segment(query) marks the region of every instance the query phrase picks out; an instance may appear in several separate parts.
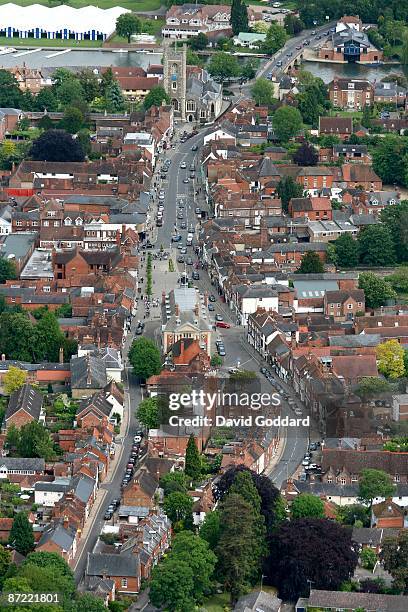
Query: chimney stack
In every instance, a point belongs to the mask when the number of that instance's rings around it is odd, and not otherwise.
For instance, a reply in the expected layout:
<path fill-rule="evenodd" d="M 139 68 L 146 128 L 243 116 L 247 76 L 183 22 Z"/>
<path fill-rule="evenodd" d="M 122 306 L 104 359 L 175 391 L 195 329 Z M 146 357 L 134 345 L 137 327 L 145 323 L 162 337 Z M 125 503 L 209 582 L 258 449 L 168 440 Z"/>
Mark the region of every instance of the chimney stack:
<path fill-rule="evenodd" d="M 179 306 L 176 302 L 175 307 L 175 313 L 176 317 L 179 317 L 180 312 L 179 307 Z"/>
<path fill-rule="evenodd" d="M 64 363 L 64 351 L 63 347 L 60 347 L 59 352 L 59 363 L 62 364 Z"/>

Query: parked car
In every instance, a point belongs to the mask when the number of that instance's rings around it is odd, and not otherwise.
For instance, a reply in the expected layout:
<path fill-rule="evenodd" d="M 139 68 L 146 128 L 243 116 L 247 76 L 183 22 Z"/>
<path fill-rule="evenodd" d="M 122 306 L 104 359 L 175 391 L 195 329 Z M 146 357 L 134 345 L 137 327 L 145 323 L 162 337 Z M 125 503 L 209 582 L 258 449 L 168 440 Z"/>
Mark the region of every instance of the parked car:
<path fill-rule="evenodd" d="M 192 276 L 193 280 L 199 280 L 200 277 L 199 272 L 195 271 L 193 271 Z"/>
<path fill-rule="evenodd" d="M 137 434 L 138 435 L 135 435 L 133 439 L 135 443 L 140 443 L 142 439 L 141 435 Z"/>
<path fill-rule="evenodd" d="M 186 264 L 189 265 L 193 265 L 193 259 L 190 257 L 188 257 L 186 261 Z"/>
<path fill-rule="evenodd" d="M 210 303 L 209 305 L 208 303 L 208 311 L 212 312 L 216 310 L 215 309 L 214 305 Z"/>
<path fill-rule="evenodd" d="M 318 446 L 316 442 L 311 442 L 309 445 L 309 451 L 311 451 L 312 452 L 317 450 L 318 448 Z"/>
<path fill-rule="evenodd" d="M 302 466 L 308 466 L 310 461 L 310 460 L 305 458 L 305 459 L 302 460 Z"/>
<path fill-rule="evenodd" d="M 185 246 L 182 246 L 181 250 L 180 248 L 180 254 L 182 255 L 186 255 L 187 253 L 187 248 Z"/>
<path fill-rule="evenodd" d="M 183 183 L 188 184 L 190 181 L 189 177 L 186 177 L 183 179 Z"/>
<path fill-rule="evenodd" d="M 216 327 L 221 328 L 227 329 L 231 328 L 231 324 L 223 321 L 216 321 Z"/>
<path fill-rule="evenodd" d="M 216 302 L 216 297 L 212 294 L 210 294 L 208 298 L 210 302 Z"/>
<path fill-rule="evenodd" d="M 104 520 L 110 520 L 112 518 L 113 514 L 114 513 L 107 510 L 104 515 Z"/>
<path fill-rule="evenodd" d="M 184 161 L 180 163 L 180 169 L 186 169 L 186 164 Z"/>
<path fill-rule="evenodd" d="M 185 263 L 185 259 L 183 255 L 179 255 L 177 258 L 177 262 L 182 264 Z"/>
<path fill-rule="evenodd" d="M 198 215 L 202 214 L 201 213 L 201 209 L 198 207 L 195 208 L 195 213 Z"/>
<path fill-rule="evenodd" d="M 215 316 L 215 320 L 218 321 L 223 321 L 223 319 L 222 315 L 221 315 L 217 313 Z"/>
<path fill-rule="evenodd" d="M 198 146 L 196 145 L 194 145 L 191 147 L 191 151 L 192 151 L 194 152 L 198 150 Z"/>
<path fill-rule="evenodd" d="M 172 242 L 177 242 L 181 241 L 182 237 L 181 235 L 173 235 L 172 238 Z"/>

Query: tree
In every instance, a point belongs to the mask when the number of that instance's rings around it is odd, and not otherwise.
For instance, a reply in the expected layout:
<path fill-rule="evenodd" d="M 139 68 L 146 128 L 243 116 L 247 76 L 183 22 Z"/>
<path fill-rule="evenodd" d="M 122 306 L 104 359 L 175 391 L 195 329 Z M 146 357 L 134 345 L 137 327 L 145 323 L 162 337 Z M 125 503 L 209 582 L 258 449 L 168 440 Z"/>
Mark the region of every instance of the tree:
<path fill-rule="evenodd" d="M 395 487 L 389 474 L 381 470 L 373 469 L 363 469 L 360 475 L 359 484 L 359 500 L 372 506 L 373 500 L 377 497 L 389 498 L 394 493 Z"/>
<path fill-rule="evenodd" d="M 157 86 L 151 89 L 144 99 L 143 104 L 144 109 L 147 110 L 153 106 L 157 106 L 157 107 L 161 106 L 164 100 L 167 105 L 170 104 L 170 98 L 163 87 Z"/>
<path fill-rule="evenodd" d="M 377 345 L 377 359 L 379 371 L 388 378 L 392 379 L 396 379 L 404 376 L 405 371 L 404 358 L 405 351 L 397 339 L 392 339 Z"/>
<path fill-rule="evenodd" d="M 85 100 L 89 103 L 93 101 L 99 94 L 100 88 L 98 78 L 91 68 L 84 68 L 76 75 L 81 85 L 84 95 Z"/>
<path fill-rule="evenodd" d="M 52 311 L 45 310 L 41 315 L 36 325 L 33 326 L 33 340 L 34 344 L 33 349 L 33 355 L 34 359 L 40 361 L 45 360 L 50 362 L 54 362 L 58 361 L 60 349 L 63 344 L 65 339 L 58 323 L 56 315 Z"/>
<path fill-rule="evenodd" d="M 136 375 L 145 380 L 153 375 L 158 375 L 161 371 L 161 358 L 159 349 L 156 346 L 153 341 L 143 337 L 134 341 L 129 352 L 129 361 L 133 368 Z"/>
<path fill-rule="evenodd" d="M 358 557 L 352 546 L 350 529 L 325 519 L 303 518 L 282 523 L 275 537 L 270 540 L 270 555 L 266 564 L 267 572 L 272 584 L 278 586 L 280 598 L 296 601 L 299 596 L 309 596 L 310 580 L 314 589 L 331 590 L 338 590 L 341 584 L 352 576 L 357 564 Z"/>
<path fill-rule="evenodd" d="M 209 547 L 207 541 L 189 531 L 182 531 L 176 535 L 172 544 L 172 551 L 171 555 L 176 558 L 178 562 L 184 562 L 188 564 L 193 571 L 194 579 L 193 597 L 201 603 L 205 592 L 208 592 L 211 585 L 211 579 L 217 559 L 214 553 Z"/>
<path fill-rule="evenodd" d="M 231 9 L 231 13 L 230 22 L 232 30 L 234 35 L 237 35 L 241 32 L 248 32 L 248 15 L 247 8 L 243 0 L 232 0 Z"/>
<path fill-rule="evenodd" d="M 125 107 L 125 100 L 122 93 L 119 83 L 115 80 L 107 88 L 105 96 L 106 100 L 106 107 L 107 111 L 111 113 L 115 113 L 122 112 Z"/>
<path fill-rule="evenodd" d="M 302 116 L 304 122 L 316 127 L 318 123 L 319 116 L 325 115 L 330 104 L 327 98 L 327 88 L 325 84 L 322 80 L 311 75 L 305 78 L 305 75 L 311 74 L 306 71 L 301 71 L 299 87 L 300 87 L 300 92 L 297 97 L 298 108 Z"/>
<path fill-rule="evenodd" d="M 288 35 L 293 36 L 299 33 L 303 30 L 304 26 L 303 22 L 297 17 L 293 14 L 289 14 L 285 16 L 284 22 L 284 26 L 286 31 Z"/>
<path fill-rule="evenodd" d="M 377 561 L 377 556 L 374 550 L 370 548 L 365 548 L 361 551 L 360 556 L 361 566 L 366 569 L 369 570 L 373 570 L 375 565 Z"/>
<path fill-rule="evenodd" d="M 27 372 L 22 370 L 19 368 L 14 366 L 10 366 L 3 378 L 3 387 L 7 395 L 11 395 L 15 391 L 17 390 L 25 384 L 27 379 Z"/>
<path fill-rule="evenodd" d="M 276 23 L 272 23 L 267 31 L 266 38 L 262 44 L 262 51 L 269 55 L 273 55 L 280 49 L 284 46 L 288 37 L 284 28 Z"/>
<path fill-rule="evenodd" d="M 350 504 L 352 505 L 342 506 L 338 507 L 336 515 L 336 520 L 338 520 L 341 524 L 353 526 L 360 523 L 362 527 L 370 527 L 370 515 L 369 510 L 366 506 L 358 504 Z"/>
<path fill-rule="evenodd" d="M 55 124 L 51 119 L 48 114 L 44 114 L 42 118 L 40 119 L 38 123 L 38 127 L 42 130 L 46 131 L 55 128 Z"/>
<path fill-rule="evenodd" d="M 166 497 L 171 493 L 176 491 L 186 493 L 187 491 L 186 477 L 184 472 L 180 471 L 170 472 L 164 475 L 160 479 L 160 486 L 163 490 Z"/>
<path fill-rule="evenodd" d="M 8 569 L 11 564 L 11 555 L 10 551 L 5 548 L 1 545 L 0 546 L 0 588 L 2 585 L 2 580 Z"/>
<path fill-rule="evenodd" d="M 106 612 L 106 608 L 103 600 L 99 597 L 94 596 L 89 593 L 84 593 L 77 596 L 75 600 L 75 612 Z"/>
<path fill-rule="evenodd" d="M 391 233 L 398 262 L 408 262 L 408 200 L 402 200 L 398 206 L 388 206 L 382 211 L 380 216 L 381 222 L 387 226 Z"/>
<path fill-rule="evenodd" d="M 218 573 L 226 591 L 230 593 L 231 604 L 234 605 L 242 593 L 246 591 L 256 580 L 260 572 L 262 560 L 260 553 L 263 549 L 264 542 L 258 539 L 258 525 L 251 505 L 241 495 L 232 493 L 227 495 L 220 507 L 220 534 L 219 543 L 215 551 L 218 559 Z"/>
<path fill-rule="evenodd" d="M 51 460 L 55 458 L 55 453 L 50 433 L 40 422 L 32 421 L 20 427 L 17 449 L 18 453 L 21 457 L 36 457 L 43 458 L 46 460 Z"/>
<path fill-rule="evenodd" d="M 379 224 L 375 224 L 367 227 L 359 233 L 358 240 L 360 255 L 360 261 L 365 264 L 379 267 L 393 265 L 396 259 L 394 247 L 391 232 L 385 225 Z"/>
<path fill-rule="evenodd" d="M 63 576 L 71 580 L 71 585 L 70 590 L 75 591 L 75 584 L 73 572 L 68 564 L 58 553 L 52 552 L 39 551 L 37 552 L 33 552 L 27 555 L 25 562 L 26 566 L 28 564 L 35 565 L 42 568 L 52 568 L 56 574 Z"/>
<path fill-rule="evenodd" d="M 201 468 L 200 455 L 196 443 L 195 438 L 193 434 L 191 434 L 187 445 L 185 459 L 185 471 L 186 475 L 190 477 L 194 481 L 198 480 L 200 476 L 201 472 Z"/>
<path fill-rule="evenodd" d="M 172 523 L 174 527 L 191 519 L 193 500 L 188 494 L 180 491 L 176 491 L 169 494 L 165 499 L 163 505 L 164 511 Z"/>
<path fill-rule="evenodd" d="M 267 533 L 270 534 L 282 520 L 286 519 L 286 515 L 282 499 L 278 489 L 276 488 L 268 477 L 262 474 L 258 474 L 250 470 L 242 464 L 232 467 L 225 471 L 218 480 L 214 483 L 213 492 L 214 499 L 220 503 L 226 496 L 235 480 L 236 474 L 241 471 L 248 471 L 251 475 L 261 500 L 261 512 L 264 516 Z"/>
<path fill-rule="evenodd" d="M 203 65 L 203 63 L 198 54 L 193 51 L 189 48 L 188 50 L 187 48 L 187 53 L 186 60 L 187 66 L 196 66 Z"/>
<path fill-rule="evenodd" d="M 0 107 L 21 108 L 22 94 L 20 89 L 16 78 L 8 70 L 0 69 Z"/>
<path fill-rule="evenodd" d="M 38 139 L 34 140 L 30 152 L 32 159 L 39 161 L 70 162 L 80 162 L 84 160 L 84 154 L 80 145 L 72 136 L 63 130 L 55 129 L 51 129 L 40 135 Z"/>
<path fill-rule="evenodd" d="M 195 605 L 193 594 L 195 577 L 189 563 L 177 559 L 170 556 L 161 562 L 153 569 L 149 595 L 152 604 L 160 608 L 173 612 L 188 612 L 194 609 Z"/>
<path fill-rule="evenodd" d="M 284 212 L 287 213 L 290 200 L 293 198 L 298 198 L 303 196 L 303 188 L 299 183 L 295 182 L 293 178 L 289 176 L 285 176 L 280 179 L 276 189 L 278 195 L 282 202 L 282 207 Z"/>
<path fill-rule="evenodd" d="M 83 115 L 79 109 L 68 105 L 65 109 L 64 114 L 59 126 L 62 129 L 72 134 L 76 134 L 80 130 L 83 125 L 84 119 Z"/>
<path fill-rule="evenodd" d="M 100 92 L 102 96 L 106 96 L 106 93 L 108 89 L 116 80 L 111 67 L 107 67 L 102 73 L 100 84 Z"/>
<path fill-rule="evenodd" d="M 74 74 L 70 73 L 68 77 L 63 79 L 60 85 L 55 87 L 56 95 L 59 104 L 64 108 L 67 106 L 72 105 L 76 102 L 84 99 L 84 93 L 81 85 L 78 79 Z"/>
<path fill-rule="evenodd" d="M 254 79 L 256 75 L 256 72 L 253 61 L 247 61 L 243 66 L 241 70 L 241 77 L 246 81 Z"/>
<path fill-rule="evenodd" d="M 117 18 L 116 25 L 116 32 L 119 36 L 127 38 L 127 42 L 130 43 L 132 34 L 141 33 L 141 21 L 135 14 L 131 13 L 124 13 Z"/>
<path fill-rule="evenodd" d="M 17 275 L 15 263 L 11 260 L 5 259 L 4 257 L 0 257 L 0 284 L 4 284 L 8 280 L 16 279 Z"/>
<path fill-rule="evenodd" d="M 139 405 L 136 415 L 138 419 L 147 430 L 152 429 L 158 428 L 160 424 L 159 422 L 159 418 L 158 401 L 157 397 L 150 397 L 142 401 Z"/>
<path fill-rule="evenodd" d="M 211 357 L 210 364 L 213 367 L 218 367 L 222 366 L 223 361 L 221 357 L 219 355 L 215 354 Z"/>
<path fill-rule="evenodd" d="M 334 242 L 335 251 L 336 257 L 336 262 L 339 267 L 352 268 L 358 265 L 359 261 L 359 246 L 357 241 L 349 234 L 344 234 L 337 238 Z"/>
<path fill-rule="evenodd" d="M 92 150 L 90 137 L 90 133 L 88 129 L 80 129 L 77 134 L 77 140 L 80 144 L 85 156 L 89 156 Z"/>
<path fill-rule="evenodd" d="M 393 583 L 395 587 L 406 595 L 408 594 L 408 534 L 407 530 L 401 530 L 397 536 L 384 538 L 382 546 L 381 557 L 384 569 L 392 575 L 393 579 Z"/>
<path fill-rule="evenodd" d="M 216 81 L 221 83 L 230 80 L 235 77 L 238 77 L 240 73 L 240 68 L 237 60 L 235 57 L 224 52 L 217 52 L 212 55 L 208 65 L 208 71 L 210 74 Z"/>
<path fill-rule="evenodd" d="M 386 281 L 390 283 L 394 290 L 400 293 L 408 293 L 408 266 L 402 266 L 397 268 L 395 272 L 391 275 L 386 277 Z"/>
<path fill-rule="evenodd" d="M 377 308 L 380 306 L 385 304 L 388 300 L 396 298 L 396 293 L 389 284 L 382 278 L 370 272 L 368 272 L 359 274 L 359 288 L 364 290 L 366 306 L 369 308 Z"/>
<path fill-rule="evenodd" d="M 296 271 L 296 273 L 301 274 L 324 273 L 324 267 L 322 262 L 318 254 L 314 251 L 309 251 L 305 253 L 302 259 L 300 267 Z"/>
<path fill-rule="evenodd" d="M 285 105 L 280 107 L 275 113 L 272 119 L 273 128 L 274 132 L 280 141 L 287 142 L 300 132 L 302 125 L 302 117 L 298 109 L 290 106 Z"/>
<path fill-rule="evenodd" d="M 208 39 L 206 35 L 202 32 L 201 32 L 196 36 L 191 38 L 190 41 L 190 48 L 195 51 L 203 50 L 207 47 L 208 43 Z"/>
<path fill-rule="evenodd" d="M 10 531 L 9 542 L 13 548 L 14 548 L 21 554 L 25 556 L 34 549 L 34 539 L 33 528 L 31 524 L 28 520 L 27 514 L 24 512 L 18 512 L 14 518 L 12 526 Z"/>
<path fill-rule="evenodd" d="M 359 384 L 355 391 L 358 396 L 364 398 L 378 395 L 389 391 L 389 383 L 385 380 L 381 378 L 377 377 L 364 377 L 360 379 Z"/>
<path fill-rule="evenodd" d="M 408 145 L 402 138 L 396 135 L 387 135 L 381 139 L 373 150 L 373 169 L 380 177 L 384 183 L 393 184 L 398 184 L 402 185 L 405 183 L 406 163 L 405 157 L 408 150 Z"/>
<path fill-rule="evenodd" d="M 255 102 L 258 106 L 262 106 L 266 105 L 269 106 L 273 104 L 274 100 L 274 86 L 268 79 L 264 78 L 258 78 L 252 86 L 251 89 L 251 95 Z"/>
<path fill-rule="evenodd" d="M 318 154 L 315 148 L 311 145 L 305 142 L 298 148 L 293 157 L 293 161 L 300 166 L 316 166 L 318 159 Z"/>
<path fill-rule="evenodd" d="M 291 514 L 293 519 L 308 518 L 324 518 L 324 502 L 316 495 L 304 493 L 297 496 L 293 501 L 291 505 Z"/>
<path fill-rule="evenodd" d="M 199 534 L 201 538 L 208 542 L 209 546 L 211 550 L 215 550 L 218 544 L 220 536 L 220 515 L 218 510 L 214 510 L 214 511 L 207 513 L 203 522 L 200 528 Z"/>

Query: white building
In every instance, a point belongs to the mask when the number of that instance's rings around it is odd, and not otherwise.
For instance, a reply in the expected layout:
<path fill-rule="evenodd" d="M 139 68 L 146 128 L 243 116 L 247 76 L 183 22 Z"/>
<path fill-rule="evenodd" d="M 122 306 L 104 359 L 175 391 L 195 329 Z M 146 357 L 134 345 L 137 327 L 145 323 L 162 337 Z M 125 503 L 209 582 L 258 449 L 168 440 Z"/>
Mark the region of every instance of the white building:
<path fill-rule="evenodd" d="M 123 7 L 116 7 L 104 10 L 94 6 L 89 6 L 77 9 L 64 5 L 50 8 L 37 4 L 26 6 L 19 6 L 9 2 L 1 7 L 0 16 L 0 35 L 10 38 L 17 34 L 19 38 L 89 40 L 106 40 L 115 30 L 116 20 L 121 14 L 131 12 Z"/>
<path fill-rule="evenodd" d="M 71 478 L 60 478 L 50 482 L 42 482 L 42 481 L 35 483 L 34 492 L 34 503 L 40 506 L 53 507 L 64 495 L 70 488 Z"/>

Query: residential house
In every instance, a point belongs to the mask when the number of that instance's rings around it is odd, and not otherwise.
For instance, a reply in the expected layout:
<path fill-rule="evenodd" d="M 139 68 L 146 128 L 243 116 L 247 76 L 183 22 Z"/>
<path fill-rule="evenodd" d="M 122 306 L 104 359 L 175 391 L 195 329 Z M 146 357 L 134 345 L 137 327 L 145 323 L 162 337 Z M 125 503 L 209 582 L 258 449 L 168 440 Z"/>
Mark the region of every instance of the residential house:
<path fill-rule="evenodd" d="M 86 571 L 88 577 L 100 578 L 109 580 L 115 582 L 115 592 L 122 594 L 137 594 L 140 589 L 141 572 L 140 571 L 140 561 L 137 555 L 130 554 L 110 554 L 88 553 Z"/>
<path fill-rule="evenodd" d="M 82 357 L 75 357 L 71 359 L 71 380 L 72 398 L 79 399 L 89 397 L 102 390 L 107 384 L 106 365 L 103 360 L 98 357 L 89 355 Z"/>
<path fill-rule="evenodd" d="M 174 5 L 166 12 L 166 22 L 162 30 L 163 38 L 183 40 L 196 36 L 200 33 L 206 34 L 221 31 L 226 35 L 231 32 L 230 27 L 231 6 L 222 5 L 182 4 L 184 5 Z"/>
<path fill-rule="evenodd" d="M 36 458 L 23 458 L 1 457 L 0 460 L 0 479 L 5 479 L 11 482 L 20 482 L 27 476 L 31 476 L 40 480 L 44 476 L 45 470 L 45 463 L 44 459 Z"/>
<path fill-rule="evenodd" d="M 113 405 L 106 399 L 104 389 L 82 400 L 77 410 L 76 417 L 76 422 L 79 427 L 86 428 L 93 426 L 97 426 L 101 424 L 106 424 L 109 420 L 113 412 Z"/>
<path fill-rule="evenodd" d="M 309 610 L 322 609 L 328 612 L 335 612 L 342 610 L 349 612 L 357 612 L 357 610 L 364 610 L 372 612 L 406 612 L 406 597 L 399 595 L 388 595 L 360 592 L 328 591 L 311 589 L 310 594 L 308 598 L 300 598 L 296 604 L 295 608 L 295 612 L 306 612 Z"/>
<path fill-rule="evenodd" d="M 374 102 L 379 103 L 392 104 L 396 106 L 405 107 L 407 99 L 407 89 L 399 85 L 395 82 L 387 82 L 377 81 L 374 86 Z"/>
<path fill-rule="evenodd" d="M 318 129 L 319 133 L 319 136 L 329 135 L 333 135 L 338 136 L 342 140 L 348 139 L 353 132 L 353 127 L 352 118 L 344 117 L 319 117 L 319 125 Z"/>
<path fill-rule="evenodd" d="M 70 566 L 73 566 L 77 548 L 77 531 L 69 526 L 68 521 L 64 521 L 64 523 L 51 523 L 46 526 L 36 547 L 36 552 L 43 552 L 56 553 L 62 557 Z"/>
<path fill-rule="evenodd" d="M 330 37 L 324 41 L 322 46 L 318 48 L 318 57 L 321 59 L 331 60 L 331 61 L 368 63 L 379 62 L 383 59 L 383 52 L 375 47 L 370 41 L 366 33 L 362 31 L 357 31 L 354 27 L 350 27 L 347 23 L 342 25 L 346 26 L 343 30 L 333 32 Z"/>
<path fill-rule="evenodd" d="M 12 518 L 0 518 L 0 542 L 3 546 L 4 545 L 8 542 L 10 536 L 10 532 L 13 524 L 14 519 Z"/>
<path fill-rule="evenodd" d="M 289 203 L 289 214 L 293 219 L 306 217 L 309 221 L 332 220 L 332 211 L 331 202 L 328 197 L 309 197 L 307 198 L 292 198 Z"/>
<path fill-rule="evenodd" d="M 382 180 L 375 172 L 371 166 L 364 164 L 345 164 L 341 166 L 342 176 L 342 181 L 346 186 L 348 188 L 359 188 L 368 191 L 382 191 Z"/>
<path fill-rule="evenodd" d="M 371 527 L 382 528 L 399 528 L 403 529 L 405 526 L 405 516 L 404 509 L 397 504 L 393 502 L 391 498 L 388 498 L 377 504 L 373 504 L 371 508 Z"/>
<path fill-rule="evenodd" d="M 322 467 L 323 473 L 322 480 L 327 483 L 334 482 L 344 485 L 358 482 L 359 476 L 364 469 L 378 469 L 384 471 L 391 476 L 395 483 L 408 483 L 408 453 L 384 451 L 371 451 L 349 450 L 334 449 L 324 448 L 322 455 Z"/>
<path fill-rule="evenodd" d="M 330 101 L 334 107 L 344 109 L 361 110 L 367 106 L 372 106 L 374 101 L 374 87 L 369 81 L 360 79 L 336 78 L 328 85 Z"/>
<path fill-rule="evenodd" d="M 256 590 L 246 595 L 239 598 L 234 608 L 234 612 L 280 612 L 282 601 L 273 594 L 272 593 L 266 592 L 262 590 Z"/>
<path fill-rule="evenodd" d="M 128 485 L 124 489 L 122 495 L 123 504 L 126 506 L 134 506 L 145 507 L 151 509 L 155 508 L 157 504 L 155 498 L 158 488 L 158 483 L 154 477 L 145 469 L 142 468 L 137 471 L 135 475 Z"/>
<path fill-rule="evenodd" d="M 43 407 L 44 396 L 30 384 L 26 383 L 11 394 L 8 404 L 4 419 L 4 423 L 6 431 L 12 425 L 19 428 L 33 421 L 45 424 L 45 411 Z"/>
<path fill-rule="evenodd" d="M 360 289 L 354 289 L 348 291 L 344 290 L 330 291 L 326 291 L 324 298 L 324 311 L 326 315 L 331 316 L 336 320 L 346 321 L 347 320 L 353 320 L 357 313 L 365 313 L 365 298 L 364 291 Z"/>
<path fill-rule="evenodd" d="M 39 506 L 52 507 L 71 489 L 71 485 L 70 478 L 56 478 L 54 481 L 48 482 L 39 481 L 35 483 L 34 490 L 34 503 Z"/>

